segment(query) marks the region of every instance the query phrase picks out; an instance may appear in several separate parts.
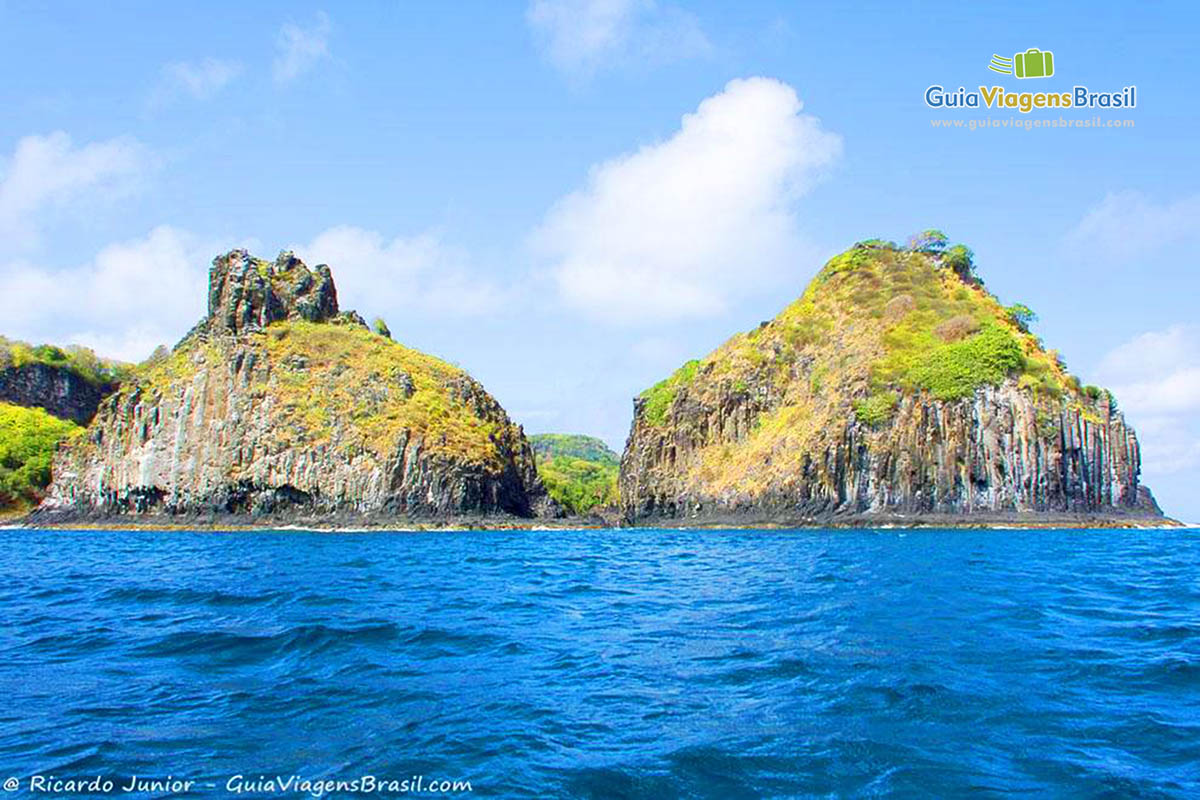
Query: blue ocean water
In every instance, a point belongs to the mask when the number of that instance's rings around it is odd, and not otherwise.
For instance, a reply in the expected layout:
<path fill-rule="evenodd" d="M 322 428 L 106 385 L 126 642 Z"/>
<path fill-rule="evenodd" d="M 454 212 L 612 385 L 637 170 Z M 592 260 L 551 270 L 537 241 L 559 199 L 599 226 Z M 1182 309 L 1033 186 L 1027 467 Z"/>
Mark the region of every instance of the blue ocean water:
<path fill-rule="evenodd" d="M 23 796 L 33 775 L 63 779 L 170 775 L 198 781 L 187 796 L 231 796 L 231 776 L 348 780 L 357 776 L 468 780 L 474 795 L 493 797 L 1196 797 L 1200 791 L 1200 531 L 602 531 L 398 533 L 392 534 L 83 532 L 0 530 L 0 778 L 19 777 Z"/>

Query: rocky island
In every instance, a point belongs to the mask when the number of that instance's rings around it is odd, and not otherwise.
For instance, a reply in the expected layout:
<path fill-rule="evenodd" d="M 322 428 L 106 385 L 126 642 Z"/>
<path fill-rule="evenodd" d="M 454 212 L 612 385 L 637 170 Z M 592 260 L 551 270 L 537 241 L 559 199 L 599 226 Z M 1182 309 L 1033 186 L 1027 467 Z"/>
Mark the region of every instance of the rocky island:
<path fill-rule="evenodd" d="M 55 459 L 52 481 L 33 520 L 37 525 L 55 522 L 145 520 L 267 524 L 402 524 L 406 521 L 521 519 L 558 513 L 537 475 L 533 453 L 523 433 L 482 386 L 461 369 L 393 341 L 387 333 L 373 332 L 357 314 L 340 310 L 333 278 L 327 265 L 310 268 L 286 251 L 271 263 L 237 249 L 215 259 L 210 272 L 207 316 L 174 348 L 143 364 L 101 402 L 87 431 L 63 442 Z"/>
<path fill-rule="evenodd" d="M 1005 307 L 982 285 L 968 247 L 949 247 L 941 232 L 928 231 L 905 247 L 877 240 L 860 243 L 827 263 L 798 300 L 754 330 L 734 336 L 708 356 L 688 363 L 634 400 L 634 419 L 619 471 L 621 512 L 626 524 L 773 525 L 982 524 L 1087 525 L 1169 524 L 1140 478 L 1140 446 L 1111 393 L 1082 383 L 1067 372 L 1062 358 L 1028 330 L 1033 312 L 1021 305 Z"/>

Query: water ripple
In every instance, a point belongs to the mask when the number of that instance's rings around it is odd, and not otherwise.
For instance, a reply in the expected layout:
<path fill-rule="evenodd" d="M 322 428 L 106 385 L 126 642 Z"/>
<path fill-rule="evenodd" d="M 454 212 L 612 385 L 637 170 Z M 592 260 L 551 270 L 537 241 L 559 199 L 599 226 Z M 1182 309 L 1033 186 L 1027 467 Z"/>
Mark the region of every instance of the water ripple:
<path fill-rule="evenodd" d="M 0 531 L 0 775 L 176 774 L 221 783 L 231 774 L 423 773 L 471 780 L 476 794 L 493 797 L 953 797 L 957 796 L 1200 797 L 1200 533 L 1193 531 L 618 531 L 407 533 L 402 535 L 238 534 Z"/>

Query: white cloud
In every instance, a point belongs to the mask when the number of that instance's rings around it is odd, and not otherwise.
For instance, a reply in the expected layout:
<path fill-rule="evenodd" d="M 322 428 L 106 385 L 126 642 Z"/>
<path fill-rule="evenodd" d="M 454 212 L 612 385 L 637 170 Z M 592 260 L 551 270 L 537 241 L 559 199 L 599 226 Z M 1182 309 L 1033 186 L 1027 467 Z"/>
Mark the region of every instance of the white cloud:
<path fill-rule="evenodd" d="M 159 344 L 172 345 L 206 313 L 207 268 L 213 254 L 221 249 L 215 242 L 204 242 L 188 232 L 162 225 L 143 238 L 112 244 L 102 249 L 92 260 L 78 267 L 51 269 L 22 261 L 0 266 L 0 279 L 7 290 L 0 295 L 0 318 L 5 319 L 5 333 L 27 341 L 84 344 L 105 356 L 134 361 L 144 358 Z"/>
<path fill-rule="evenodd" d="M 1144 333 L 1115 348 L 1106 355 L 1100 365 L 1100 373 L 1120 385 L 1122 390 L 1118 397 L 1126 408 L 1148 414 L 1183 412 L 1200 412 L 1200 326 L 1179 324 L 1163 330 Z"/>
<path fill-rule="evenodd" d="M 1186 240 L 1196 240 L 1200 226 L 1200 194 L 1184 198 L 1172 203 L 1155 203 L 1139 192 L 1125 191 L 1108 194 L 1100 204 L 1088 212 L 1066 238 L 1067 249 L 1074 257 L 1109 263 L 1120 261 L 1144 261 L 1148 256 Z"/>
<path fill-rule="evenodd" d="M 242 72 L 242 66 L 239 62 L 209 58 L 199 62 L 174 62 L 164 66 L 159 87 L 151 101 L 157 103 L 163 103 L 180 94 L 186 94 L 198 100 L 205 100 L 212 97 Z"/>
<path fill-rule="evenodd" d="M 1180 324 L 1158 331 L 1144 333 L 1115 348 L 1104 357 L 1099 368 L 1099 375 L 1110 387 L 1138 432 L 1143 444 L 1143 459 L 1148 474 L 1166 474 L 1200 466 L 1200 326 Z"/>
<path fill-rule="evenodd" d="M 507 292 L 481 277 L 471 266 L 470 258 L 463 250 L 444 244 L 437 235 L 428 233 L 408 238 L 396 237 L 389 240 L 377 232 L 344 225 L 325 230 L 308 244 L 294 247 L 295 252 L 308 264 L 326 263 L 332 269 L 342 309 L 355 309 L 367 317 L 380 315 L 388 319 L 394 333 L 400 334 L 399 320 L 412 315 L 433 314 L 472 315 L 491 312 L 505 302 Z"/>
<path fill-rule="evenodd" d="M 1126 407 L 1146 413 L 1171 413 L 1200 411 L 1200 366 L 1185 367 L 1181 366 L 1152 379 L 1119 385 L 1120 392 L 1119 396 Z"/>
<path fill-rule="evenodd" d="M 703 101 L 671 138 L 594 167 L 584 188 L 566 197 L 552 209 L 532 238 L 533 247 L 553 261 L 552 273 L 563 301 L 600 319 L 644 324 L 721 313 L 736 298 L 775 283 L 815 257 L 798 232 L 793 202 L 814 183 L 820 171 L 841 153 L 841 137 L 823 130 L 817 118 L 801 113 L 802 104 L 791 87 L 770 78 L 732 80 L 722 92 Z"/>
<path fill-rule="evenodd" d="M 1152 485 L 1157 478 L 1200 468 L 1200 418 L 1176 415 L 1158 416 L 1140 416 L 1129 413 L 1129 417 L 1134 423 L 1141 447 L 1145 475 Z"/>
<path fill-rule="evenodd" d="M 137 239 L 109 244 L 84 264 L 62 268 L 36 264 L 26 259 L 0 263 L 0 312 L 5 335 L 33 342 L 86 345 L 101 355 L 131 361 L 144 359 L 160 344 L 172 345 L 206 314 L 208 269 L 214 256 L 237 246 L 260 252 L 262 248 L 255 240 L 221 241 L 164 225 Z M 380 233 L 343 225 L 323 232 L 307 245 L 293 248 L 309 264 L 328 263 L 333 272 L 342 308 L 385 317 L 399 335 L 407 318 L 452 315 L 473 315 L 492 312 L 511 299 L 509 292 L 476 275 L 465 252 L 446 245 L 434 234 L 386 240 Z"/>
<path fill-rule="evenodd" d="M 19 140 L 12 156 L 0 165 L 0 250 L 19 251 L 37 244 L 39 231 L 47 211 L 57 210 L 89 200 L 107 205 L 132 190 L 149 165 L 150 159 L 142 146 L 130 138 L 116 138 L 75 147 L 68 133 L 58 131 L 45 136 L 31 135 Z"/>
<path fill-rule="evenodd" d="M 328 43 L 330 32 L 330 20 L 324 12 L 319 12 L 315 22 L 311 27 L 305 28 L 290 22 L 283 25 L 276 39 L 276 56 L 273 63 L 273 76 L 277 83 L 288 83 L 313 68 L 321 60 L 328 57 L 330 53 Z"/>
<path fill-rule="evenodd" d="M 602 68 L 630 62 L 661 63 L 706 54 L 712 48 L 694 16 L 672 5 L 659 6 L 654 0 L 532 0 L 527 11 L 527 19 L 546 57 L 558 68 L 573 75 L 588 75 Z"/>

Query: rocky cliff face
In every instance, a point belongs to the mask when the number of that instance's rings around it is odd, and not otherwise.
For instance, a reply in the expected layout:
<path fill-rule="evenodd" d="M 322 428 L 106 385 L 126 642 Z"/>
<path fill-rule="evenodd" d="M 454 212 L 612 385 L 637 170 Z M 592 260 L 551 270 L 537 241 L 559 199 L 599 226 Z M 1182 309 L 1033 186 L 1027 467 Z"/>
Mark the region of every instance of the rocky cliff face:
<path fill-rule="evenodd" d="M 289 253 L 270 263 L 236 250 L 215 260 L 210 275 L 209 314 L 165 359 L 143 369 L 103 403 L 84 440 L 64 449 L 55 462 L 54 479 L 39 513 L 44 516 L 178 515 L 264 517 L 316 522 L 501 515 L 530 516 L 554 511 L 536 474 L 533 455 L 522 431 L 482 387 L 459 369 L 368 331 L 357 314 L 339 313 L 335 287 L 327 266 L 310 269 Z"/>
<path fill-rule="evenodd" d="M 970 273 L 958 274 L 942 255 L 877 245 L 860 247 L 831 261 L 799 300 L 754 331 L 736 336 L 705 359 L 690 363 L 636 400 L 634 422 L 622 460 L 620 483 L 622 510 L 627 522 L 670 520 L 720 523 L 1048 521 L 1123 522 L 1162 518 L 1148 490 L 1139 483 L 1140 453 L 1137 438 L 1106 391 L 1080 385 L 1007 308 L 1003 309 Z"/>
<path fill-rule="evenodd" d="M 275 322 L 288 319 L 301 319 L 313 322 L 325 322 L 339 314 L 336 290 L 328 265 L 318 265 L 312 270 L 290 252 L 282 252 L 274 263 L 256 259 L 243 250 L 234 250 L 215 259 L 210 270 L 207 327 L 214 333 L 238 333 L 260 330 Z"/>
<path fill-rule="evenodd" d="M 10 366 L 0 369 L 0 401 L 20 406 L 42 408 L 52 415 L 83 425 L 88 424 L 94 416 L 102 399 L 116 388 L 115 383 L 100 383 L 87 380 L 72 369 L 41 363 L 31 363 L 18 366 Z"/>

